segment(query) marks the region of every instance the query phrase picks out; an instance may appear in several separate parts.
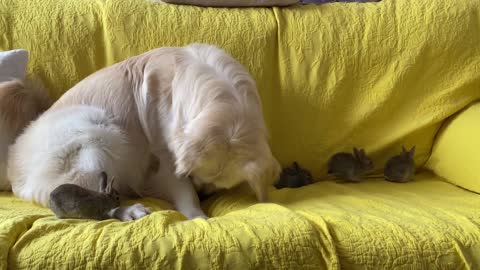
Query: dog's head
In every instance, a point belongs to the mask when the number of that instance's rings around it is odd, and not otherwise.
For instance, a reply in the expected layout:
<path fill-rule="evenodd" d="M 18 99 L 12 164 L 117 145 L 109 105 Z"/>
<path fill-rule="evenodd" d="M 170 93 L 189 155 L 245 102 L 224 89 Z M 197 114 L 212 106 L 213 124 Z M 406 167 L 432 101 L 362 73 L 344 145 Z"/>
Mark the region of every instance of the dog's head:
<path fill-rule="evenodd" d="M 243 182 L 247 182 L 255 193 L 259 201 L 267 201 L 267 190 L 277 178 L 280 172 L 280 166 L 273 156 L 267 141 L 267 134 L 259 97 L 253 80 L 247 72 L 237 63 L 227 56 L 223 55 L 221 61 L 229 61 L 230 72 L 220 79 L 217 75 L 218 71 L 212 73 L 211 66 L 191 64 L 181 70 L 173 85 L 173 110 L 175 114 L 173 121 L 176 127 L 172 136 L 170 148 L 174 155 L 177 175 L 190 177 L 198 190 L 207 188 L 209 192 L 221 189 L 228 189 L 238 185 Z M 216 57 L 215 52 L 210 52 L 209 57 Z"/>
<path fill-rule="evenodd" d="M 280 166 L 272 154 L 267 141 L 267 134 L 260 101 L 254 81 L 245 68 L 229 55 L 215 47 L 197 44 L 186 47 L 184 53 L 176 58 L 175 78 L 172 83 L 172 107 L 174 114 L 172 121 L 175 127 L 170 142 L 170 148 L 174 155 L 177 175 L 190 177 L 197 189 L 208 187 L 209 191 L 220 189 L 228 189 L 246 181 L 252 188 L 260 201 L 266 201 L 268 187 L 272 185 L 280 173 Z"/>
<path fill-rule="evenodd" d="M 224 127 L 212 128 L 203 133 L 201 129 L 177 137 L 176 142 L 177 149 L 176 154 L 176 173 L 180 176 L 189 176 L 198 190 L 209 193 L 221 189 L 228 189 L 238 185 L 246 181 L 254 191 L 259 201 L 267 201 L 267 189 L 277 178 L 280 172 L 280 166 L 272 154 L 263 133 L 248 126 L 240 128 L 244 131 L 238 131 L 240 135 L 225 134 Z"/>
<path fill-rule="evenodd" d="M 231 116 L 226 108 L 227 112 L 219 113 L 212 117 L 200 118 L 192 123 L 192 130 L 187 129 L 175 137 L 176 174 L 180 176 L 189 176 L 198 190 L 210 192 L 220 189 L 228 189 L 246 181 L 254 191 L 259 201 L 267 201 L 267 189 L 277 179 L 280 172 L 280 166 L 271 153 L 263 128 L 256 127 L 254 123 L 249 123 L 243 119 L 237 119 L 240 121 L 231 121 Z"/>

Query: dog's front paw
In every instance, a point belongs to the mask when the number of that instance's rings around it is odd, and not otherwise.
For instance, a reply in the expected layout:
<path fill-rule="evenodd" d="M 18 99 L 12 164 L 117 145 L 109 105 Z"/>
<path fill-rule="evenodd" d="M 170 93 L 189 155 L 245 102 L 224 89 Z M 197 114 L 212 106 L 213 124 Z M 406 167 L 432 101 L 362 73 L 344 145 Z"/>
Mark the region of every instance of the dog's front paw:
<path fill-rule="evenodd" d="M 113 210 L 112 209 L 113 213 L 111 213 L 112 217 L 113 217 L 120 220 L 121 221 L 127 221 L 136 220 L 141 218 L 151 213 L 151 210 L 140 203 L 136 203 L 136 204 L 129 206 L 127 206 L 119 207 Z"/>
<path fill-rule="evenodd" d="M 204 214 L 200 214 L 202 215 L 192 216 L 194 217 L 189 217 L 190 221 L 191 220 L 199 218 L 202 219 L 207 220 L 210 218 Z"/>
<path fill-rule="evenodd" d="M 200 209 L 190 209 L 187 211 L 180 211 L 187 219 L 192 220 L 192 219 L 201 218 L 207 220 L 208 218 L 208 216 Z"/>

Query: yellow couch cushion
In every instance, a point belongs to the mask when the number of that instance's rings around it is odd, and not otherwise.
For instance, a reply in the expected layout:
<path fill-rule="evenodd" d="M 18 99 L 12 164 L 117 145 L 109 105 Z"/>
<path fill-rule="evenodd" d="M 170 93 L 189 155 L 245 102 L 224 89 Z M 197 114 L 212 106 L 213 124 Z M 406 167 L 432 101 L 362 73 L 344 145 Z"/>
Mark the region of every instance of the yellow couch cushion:
<path fill-rule="evenodd" d="M 444 124 L 444 127 L 440 130 L 433 148 L 431 156 L 426 166 L 450 182 L 464 188 L 475 192 L 480 193 L 480 103 L 476 103 L 454 116 Z"/>
<path fill-rule="evenodd" d="M 429 173 L 422 173 L 415 182 L 399 184 L 376 180 L 358 184 L 338 184 L 330 182 L 321 182 L 298 189 L 285 189 L 272 191 L 272 204 L 256 204 L 254 197 L 239 190 L 233 191 L 211 198 L 202 205 L 212 218 L 206 221 L 202 220 L 186 221 L 177 211 L 156 211 L 151 215 L 134 222 L 69 220 L 57 220 L 49 210 L 19 200 L 6 193 L 0 194 L 0 269 L 34 269 L 154 269 L 164 268 L 205 269 L 469 269 L 478 269 L 480 265 L 480 196 L 458 188 Z M 142 201 L 158 210 L 165 208 L 161 202 L 147 199 Z"/>

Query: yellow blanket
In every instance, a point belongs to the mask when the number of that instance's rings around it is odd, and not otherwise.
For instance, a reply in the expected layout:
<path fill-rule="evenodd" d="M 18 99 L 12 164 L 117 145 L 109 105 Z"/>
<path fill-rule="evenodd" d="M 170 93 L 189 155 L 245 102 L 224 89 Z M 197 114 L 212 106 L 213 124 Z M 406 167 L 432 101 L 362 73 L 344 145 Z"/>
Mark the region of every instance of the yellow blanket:
<path fill-rule="evenodd" d="M 186 221 L 184 217 L 173 211 L 159 211 L 138 221 L 123 223 L 111 220 L 101 222 L 74 220 L 57 220 L 48 209 L 36 207 L 4 193 L 0 195 L 0 268 L 47 269 L 158 269 L 162 268 L 203 269 L 410 269 L 480 269 L 480 196 L 460 189 L 442 181 L 428 173 L 422 173 L 416 181 L 404 185 L 375 180 L 360 184 L 337 184 L 329 182 L 322 182 L 296 190 L 284 189 L 271 192 L 273 199 L 271 204 L 255 204 L 255 198 L 235 191 L 208 200 L 204 205 L 206 211 L 212 218 L 207 221 L 202 220 Z M 144 200 L 146 204 L 160 210 L 162 206 L 160 202 Z"/>
<path fill-rule="evenodd" d="M 55 98 L 87 75 L 101 68 L 156 47 L 184 45 L 193 42 L 204 42 L 218 45 L 228 51 L 247 67 L 258 81 L 274 153 L 284 166 L 295 160 L 314 172 L 317 178 L 324 177 L 326 161 L 332 153 L 359 145 L 372 155 L 378 170 L 388 156 L 399 151 L 401 144 L 417 146 L 416 160 L 419 166 L 427 160 L 437 131 L 446 118 L 480 97 L 480 2 L 468 0 L 449 1 L 385 0 L 379 3 L 353 4 L 336 3 L 317 6 L 295 6 L 287 8 L 223 9 L 176 6 L 141 0 L 0 0 L 0 50 L 24 48 L 31 52 L 29 72 L 42 78 Z M 186 221 L 177 213 L 160 211 L 138 222 L 122 223 L 112 221 L 96 222 L 55 220 L 49 211 L 12 198 L 10 194 L 0 195 L 0 269 L 11 268 L 118 268 L 135 269 L 134 265 L 165 267 L 217 269 L 273 268 L 418 269 L 436 269 L 480 268 L 479 223 L 480 196 L 457 188 L 425 172 L 413 184 L 397 185 L 376 180 L 357 185 L 341 185 L 323 182 L 298 190 L 283 190 L 272 192 L 274 203 L 254 205 L 253 197 L 244 192 L 224 194 L 207 202 L 204 207 L 214 218 L 208 221 Z"/>

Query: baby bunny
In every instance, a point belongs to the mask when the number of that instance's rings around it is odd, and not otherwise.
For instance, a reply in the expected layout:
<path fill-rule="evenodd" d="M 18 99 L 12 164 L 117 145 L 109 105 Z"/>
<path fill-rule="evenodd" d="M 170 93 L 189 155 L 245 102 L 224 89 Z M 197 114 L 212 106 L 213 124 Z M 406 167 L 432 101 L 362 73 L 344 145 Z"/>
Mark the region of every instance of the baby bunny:
<path fill-rule="evenodd" d="M 415 172 L 415 164 L 413 159 L 415 151 L 415 146 L 408 151 L 402 146 L 402 152 L 398 155 L 395 156 L 388 160 L 385 166 L 384 171 L 384 176 L 387 181 L 398 182 L 407 182 L 413 180 Z"/>
<path fill-rule="evenodd" d="M 99 187 L 100 192 L 98 192 L 86 189 L 74 184 L 62 184 L 53 190 L 50 195 L 49 205 L 51 209 L 58 218 L 65 218 L 88 219 L 103 220 L 113 218 L 119 205 L 119 196 L 116 190 L 112 187 L 113 183 L 113 179 L 107 184 L 107 174 L 103 171 L 100 176 Z"/>
<path fill-rule="evenodd" d="M 281 173 L 280 177 L 274 185 L 277 189 L 286 188 L 284 187 L 293 188 L 297 188 L 308 185 L 313 183 L 313 178 L 310 172 L 304 169 L 295 161 L 292 166 L 283 169 Z"/>
<path fill-rule="evenodd" d="M 358 182 L 361 180 L 361 176 L 363 175 L 374 167 L 373 162 L 365 153 L 364 149 L 360 149 L 354 148 L 354 154 L 341 152 L 336 154 L 331 157 L 328 163 L 328 174 L 338 177 L 351 182 Z"/>

